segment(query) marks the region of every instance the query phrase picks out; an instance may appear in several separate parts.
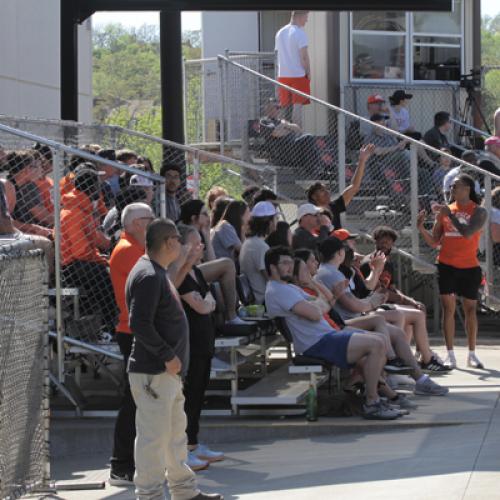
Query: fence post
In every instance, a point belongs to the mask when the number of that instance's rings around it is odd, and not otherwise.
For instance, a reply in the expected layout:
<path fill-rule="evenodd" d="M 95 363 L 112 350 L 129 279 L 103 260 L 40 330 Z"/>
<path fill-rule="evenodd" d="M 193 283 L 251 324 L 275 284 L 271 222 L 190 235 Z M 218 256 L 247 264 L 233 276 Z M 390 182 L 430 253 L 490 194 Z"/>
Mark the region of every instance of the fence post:
<path fill-rule="evenodd" d="M 200 167 L 199 152 L 196 152 L 194 156 L 193 163 L 193 195 L 195 199 L 199 198 L 200 186 Z"/>
<path fill-rule="evenodd" d="M 411 239 L 412 253 L 415 257 L 419 255 L 419 234 L 416 229 L 419 204 L 418 191 L 418 161 L 417 146 L 413 142 L 410 146 L 410 200 L 411 217 L 410 221 L 411 229 Z"/>
<path fill-rule="evenodd" d="M 489 222 L 488 221 L 485 225 L 483 234 L 484 236 L 486 259 L 486 285 L 487 289 L 486 300 L 486 304 L 490 306 L 490 293 L 489 286 L 493 287 L 494 282 L 493 269 L 493 248 L 491 238 Z M 491 212 L 492 205 L 491 192 L 492 182 L 490 176 L 486 174 L 484 181 L 485 193 L 484 202 L 484 206 L 489 215 Z"/>
<path fill-rule="evenodd" d="M 64 166 L 63 155 L 65 154 L 60 150 L 56 148 L 54 158 L 53 176 L 54 186 L 53 194 L 54 210 L 54 242 L 55 264 L 55 288 L 56 310 L 57 355 L 58 380 L 61 384 L 64 383 L 64 365 L 65 351 L 63 339 L 62 302 L 61 263 L 61 219 L 60 221 L 61 207 L 60 182 Z"/>
<path fill-rule="evenodd" d="M 339 196 L 345 189 L 346 185 L 346 151 L 345 128 L 345 115 L 342 113 L 337 113 L 337 139 L 338 161 L 338 177 L 337 182 Z M 345 222 L 345 214 L 341 214 L 341 219 L 343 226 Z"/>
<path fill-rule="evenodd" d="M 160 187 L 160 217 L 165 218 L 166 218 L 166 196 L 165 183 L 161 183 L 159 187 Z"/>
<path fill-rule="evenodd" d="M 225 82 L 226 62 L 221 58 L 218 59 L 219 73 L 219 79 L 220 99 L 219 108 L 220 106 L 219 125 L 219 132 L 220 150 L 220 154 L 224 154 L 225 127 L 225 93 L 226 95 L 225 86 Z"/>

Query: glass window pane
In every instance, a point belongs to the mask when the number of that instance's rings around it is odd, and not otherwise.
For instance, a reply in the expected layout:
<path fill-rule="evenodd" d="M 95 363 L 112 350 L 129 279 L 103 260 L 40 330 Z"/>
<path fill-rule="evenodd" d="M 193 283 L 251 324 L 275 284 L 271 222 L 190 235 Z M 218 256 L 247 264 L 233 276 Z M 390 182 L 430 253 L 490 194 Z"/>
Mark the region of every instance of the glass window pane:
<path fill-rule="evenodd" d="M 353 30 L 366 30 L 389 31 L 406 31 L 406 16 L 404 12 L 380 12 L 361 11 L 352 13 L 353 23 Z"/>
<path fill-rule="evenodd" d="M 405 79 L 405 36 L 369 35 L 353 34 L 353 77 L 365 79 Z"/>
<path fill-rule="evenodd" d="M 461 58 L 460 39 L 454 38 L 446 39 L 427 37 L 415 37 L 415 42 L 430 44 L 436 41 L 436 45 L 422 46 L 414 45 L 413 49 L 414 63 L 414 80 L 433 80 L 458 81 L 461 73 Z M 459 47 L 444 47 L 438 43 L 457 44 Z"/>
<path fill-rule="evenodd" d="M 413 14 L 413 26 L 414 32 L 422 33 L 445 34 L 461 34 L 461 22 L 462 0 L 453 0 L 453 10 L 451 13 L 441 12 L 442 13 L 434 12 L 419 12 Z"/>

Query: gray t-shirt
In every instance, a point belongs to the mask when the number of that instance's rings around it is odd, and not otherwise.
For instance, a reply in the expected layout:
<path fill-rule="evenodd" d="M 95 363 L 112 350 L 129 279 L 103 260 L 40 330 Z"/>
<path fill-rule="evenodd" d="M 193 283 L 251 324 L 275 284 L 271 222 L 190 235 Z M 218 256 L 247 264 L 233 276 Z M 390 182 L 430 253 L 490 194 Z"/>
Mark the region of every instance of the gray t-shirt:
<path fill-rule="evenodd" d="M 226 221 L 222 221 L 213 229 L 212 242 L 214 252 L 217 258 L 227 257 L 234 259 L 235 255 L 234 250 L 235 246 L 240 245 L 241 241 L 232 225 Z"/>
<path fill-rule="evenodd" d="M 308 349 L 319 341 L 324 335 L 332 333 L 333 329 L 323 317 L 319 322 L 311 321 L 296 314 L 291 310 L 295 305 L 302 301 L 312 299 L 307 293 L 295 285 L 279 282 L 271 279 L 267 284 L 265 295 L 265 302 L 268 315 L 273 318 L 278 317 L 284 318 L 291 332 L 293 339 L 294 349 L 297 354 L 302 354 Z"/>
<path fill-rule="evenodd" d="M 256 303 L 263 304 L 267 281 L 262 272 L 265 271 L 265 254 L 269 246 L 262 237 L 254 236 L 246 239 L 243 244 L 239 255 L 240 271 L 247 276 L 252 290 L 255 296 Z"/>
<path fill-rule="evenodd" d="M 320 264 L 316 277 L 322 283 L 331 291 L 336 284 L 347 279 L 345 276 L 338 268 L 331 264 Z M 344 321 L 360 316 L 360 314 L 343 308 L 337 300 L 334 307 L 335 309 L 340 315 Z M 351 291 L 348 289 L 345 293 L 350 295 L 355 298 Z"/>

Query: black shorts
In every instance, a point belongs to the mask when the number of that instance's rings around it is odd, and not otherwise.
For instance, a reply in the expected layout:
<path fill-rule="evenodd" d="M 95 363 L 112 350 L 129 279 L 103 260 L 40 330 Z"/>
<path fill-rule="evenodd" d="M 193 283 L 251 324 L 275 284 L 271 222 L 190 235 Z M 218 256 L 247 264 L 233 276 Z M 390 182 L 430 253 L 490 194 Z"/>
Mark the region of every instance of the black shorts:
<path fill-rule="evenodd" d="M 453 294 L 472 300 L 477 300 L 479 290 L 482 280 L 482 271 L 480 267 L 468 268 L 457 268 L 446 264 L 438 263 L 438 275 L 439 291 L 441 295 Z"/>

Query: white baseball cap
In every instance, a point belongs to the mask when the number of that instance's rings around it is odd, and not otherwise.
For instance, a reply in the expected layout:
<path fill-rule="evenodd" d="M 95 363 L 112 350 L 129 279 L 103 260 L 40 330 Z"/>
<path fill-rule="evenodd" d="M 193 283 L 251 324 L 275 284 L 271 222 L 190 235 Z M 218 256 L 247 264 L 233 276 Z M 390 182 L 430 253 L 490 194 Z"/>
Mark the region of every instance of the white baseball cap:
<path fill-rule="evenodd" d="M 317 215 L 321 210 L 321 209 L 313 204 L 309 203 L 307 203 L 300 206 L 299 207 L 297 213 L 297 219 L 300 223 L 301 218 L 307 215 Z"/>
<path fill-rule="evenodd" d="M 277 213 L 275 206 L 271 202 L 267 201 L 261 201 L 256 204 L 251 211 L 251 215 L 254 217 L 271 217 L 276 215 Z"/>
<path fill-rule="evenodd" d="M 129 185 L 132 185 L 144 187 L 151 187 L 154 185 L 153 181 L 146 177 L 141 175 L 135 174 L 131 176 L 129 183 Z"/>

